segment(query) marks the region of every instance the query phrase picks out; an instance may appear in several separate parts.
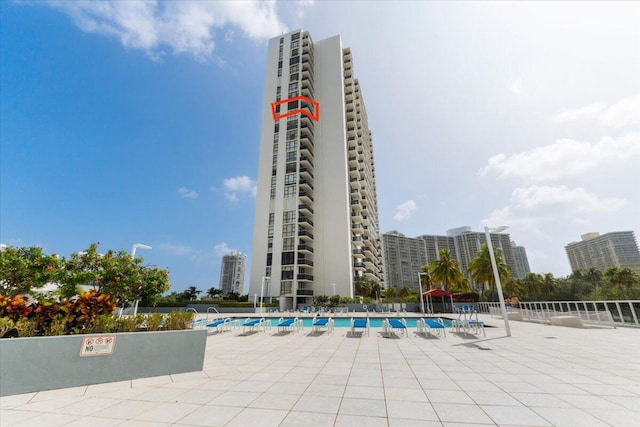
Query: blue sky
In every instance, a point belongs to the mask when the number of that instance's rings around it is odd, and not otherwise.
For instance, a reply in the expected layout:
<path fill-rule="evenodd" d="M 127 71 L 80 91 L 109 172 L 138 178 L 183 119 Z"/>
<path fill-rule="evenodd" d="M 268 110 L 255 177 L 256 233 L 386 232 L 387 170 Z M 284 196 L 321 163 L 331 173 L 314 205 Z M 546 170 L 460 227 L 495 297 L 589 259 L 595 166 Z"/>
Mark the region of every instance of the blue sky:
<path fill-rule="evenodd" d="M 232 248 L 250 255 L 267 39 L 294 28 L 306 28 L 316 40 L 338 34 L 353 51 L 356 75 L 360 80 L 374 137 L 381 231 L 398 230 L 408 235 L 441 234 L 458 226 L 510 225 L 511 238 L 527 248 L 533 271 L 565 275 L 570 272 L 563 246 L 590 231 L 640 230 L 640 193 L 637 188 L 640 153 L 640 9 L 639 3 L 548 3 L 316 2 L 57 2 L 0 2 L 0 191 L 0 242 L 11 245 L 39 245 L 49 252 L 68 255 L 98 241 L 102 249 L 130 249 L 133 243 L 146 243 L 154 249 L 138 252 L 148 263 L 169 268 L 175 291 L 194 285 L 203 290 L 218 285 L 221 255 Z"/>

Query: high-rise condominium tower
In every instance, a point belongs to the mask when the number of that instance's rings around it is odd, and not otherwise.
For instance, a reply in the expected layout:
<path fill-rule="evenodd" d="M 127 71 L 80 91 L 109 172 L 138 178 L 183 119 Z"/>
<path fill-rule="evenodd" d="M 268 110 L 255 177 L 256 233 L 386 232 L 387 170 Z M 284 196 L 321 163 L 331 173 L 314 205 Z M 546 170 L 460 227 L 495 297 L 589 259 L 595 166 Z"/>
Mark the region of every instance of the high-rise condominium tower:
<path fill-rule="evenodd" d="M 283 310 L 313 303 L 313 295 L 330 295 L 353 296 L 355 278 L 364 277 L 383 282 L 372 138 L 358 80 L 354 78 L 351 50 L 343 47 L 339 35 L 313 43 L 308 32 L 298 30 L 269 40 L 262 124 L 250 283 L 250 294 L 265 295 L 266 302 L 277 297 Z M 302 95 L 318 104 L 319 108 L 305 99 L 285 101 Z M 287 113 L 303 109 L 314 118 L 299 112 L 283 118 Z"/>
<path fill-rule="evenodd" d="M 622 231 L 618 232 L 612 232 L 601 235 L 597 232 L 587 233 L 581 236 L 582 241 L 570 243 L 565 247 L 570 263 L 572 271 L 583 270 L 594 268 L 603 272 L 609 268 L 629 268 L 640 273 L 640 254 L 636 240 L 633 231 Z"/>
<path fill-rule="evenodd" d="M 242 294 L 244 286 L 245 270 L 247 255 L 234 251 L 223 256 L 222 259 L 219 287 L 223 295 L 227 295 L 231 293 Z"/>

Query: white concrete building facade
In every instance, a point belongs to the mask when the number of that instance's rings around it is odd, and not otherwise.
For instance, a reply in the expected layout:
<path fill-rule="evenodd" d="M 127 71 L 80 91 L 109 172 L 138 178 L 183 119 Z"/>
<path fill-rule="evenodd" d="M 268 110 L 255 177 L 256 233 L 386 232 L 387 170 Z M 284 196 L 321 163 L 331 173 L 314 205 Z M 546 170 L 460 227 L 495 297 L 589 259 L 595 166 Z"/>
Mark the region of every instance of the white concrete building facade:
<path fill-rule="evenodd" d="M 354 78 L 350 49 L 343 47 L 339 35 L 313 43 L 308 32 L 297 30 L 269 40 L 261 135 L 250 286 L 250 294 L 264 295 L 266 302 L 278 298 L 282 309 L 293 308 L 312 303 L 314 295 L 329 295 L 354 296 L 354 277 L 364 277 L 383 282 L 372 141 L 358 80 Z M 281 103 L 272 112 L 272 103 L 296 97 L 301 95 L 319 103 L 319 109 L 305 99 Z M 307 115 L 298 113 L 285 118 L 274 119 L 274 112 L 276 116 L 300 109 L 320 118 L 316 121 Z"/>
<path fill-rule="evenodd" d="M 572 271 L 582 270 L 585 271 L 594 268 L 603 272 L 610 268 L 629 268 L 640 273 L 640 252 L 633 231 L 622 231 L 618 232 L 612 232 L 601 235 L 597 232 L 587 233 L 581 236 L 581 241 L 569 243 L 565 248 L 571 267 Z"/>

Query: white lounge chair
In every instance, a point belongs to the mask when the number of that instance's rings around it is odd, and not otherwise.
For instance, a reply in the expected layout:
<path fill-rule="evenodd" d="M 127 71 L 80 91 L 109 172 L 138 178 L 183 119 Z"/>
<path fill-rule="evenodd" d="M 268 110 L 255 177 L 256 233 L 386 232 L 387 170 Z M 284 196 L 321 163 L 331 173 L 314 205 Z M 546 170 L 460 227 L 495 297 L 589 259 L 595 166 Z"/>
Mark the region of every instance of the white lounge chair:
<path fill-rule="evenodd" d="M 356 329 L 364 329 L 364 333 L 365 333 L 370 336 L 370 323 L 368 318 L 351 318 L 351 326 L 350 331 L 351 335 L 355 335 Z"/>
<path fill-rule="evenodd" d="M 404 333 L 405 336 L 408 336 L 408 331 L 407 326 L 406 319 L 402 318 L 402 319 L 393 319 L 386 318 L 383 322 L 383 333 L 388 336 L 395 330 L 399 330 Z"/>

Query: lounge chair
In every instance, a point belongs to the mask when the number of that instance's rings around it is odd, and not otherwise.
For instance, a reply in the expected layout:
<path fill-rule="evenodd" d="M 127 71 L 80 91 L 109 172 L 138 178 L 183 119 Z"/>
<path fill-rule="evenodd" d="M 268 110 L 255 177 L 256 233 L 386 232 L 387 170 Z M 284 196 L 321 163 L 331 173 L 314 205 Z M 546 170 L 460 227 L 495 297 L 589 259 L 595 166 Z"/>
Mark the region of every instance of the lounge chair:
<path fill-rule="evenodd" d="M 463 306 L 459 313 L 458 319 L 453 321 L 453 327 L 456 332 L 462 332 L 474 334 L 479 334 L 480 329 L 485 337 L 486 335 L 484 327 L 484 322 L 479 320 L 478 313 L 474 308 L 474 306 Z"/>
<path fill-rule="evenodd" d="M 433 319 L 431 318 L 422 318 L 417 321 L 417 332 L 425 334 L 428 333 L 433 334 L 432 330 L 435 330 L 436 334 L 440 335 L 442 333 L 443 337 L 446 337 L 446 329 L 443 320 L 440 318 Z"/>
<path fill-rule="evenodd" d="M 243 329 L 243 334 L 248 327 L 249 332 L 261 331 L 265 331 L 271 325 L 270 321 L 264 318 L 247 318 L 242 325 Z"/>
<path fill-rule="evenodd" d="M 393 331 L 397 329 L 404 333 L 405 336 L 408 336 L 408 331 L 406 321 L 405 319 L 393 319 L 386 318 L 383 323 L 383 333 L 385 333 L 389 336 Z"/>
<path fill-rule="evenodd" d="M 370 330 L 369 319 L 367 318 L 351 318 L 351 327 L 350 332 L 353 336 L 354 335 L 356 331 L 356 329 L 364 329 L 364 332 L 368 335 L 370 334 Z"/>
<path fill-rule="evenodd" d="M 312 333 L 320 332 L 322 329 L 326 329 L 328 333 L 332 332 L 334 328 L 334 322 L 332 318 L 322 317 L 318 317 L 313 319 L 312 326 Z"/>
<path fill-rule="evenodd" d="M 207 324 L 206 327 L 213 329 L 216 333 L 222 332 L 226 330 L 230 330 L 232 327 L 236 327 L 240 321 L 229 318 L 219 319 Z"/>
<path fill-rule="evenodd" d="M 277 325 L 278 329 L 278 332 L 291 331 L 299 331 L 302 327 L 302 320 L 298 318 L 291 318 L 283 319 L 285 318 L 280 318 Z"/>

